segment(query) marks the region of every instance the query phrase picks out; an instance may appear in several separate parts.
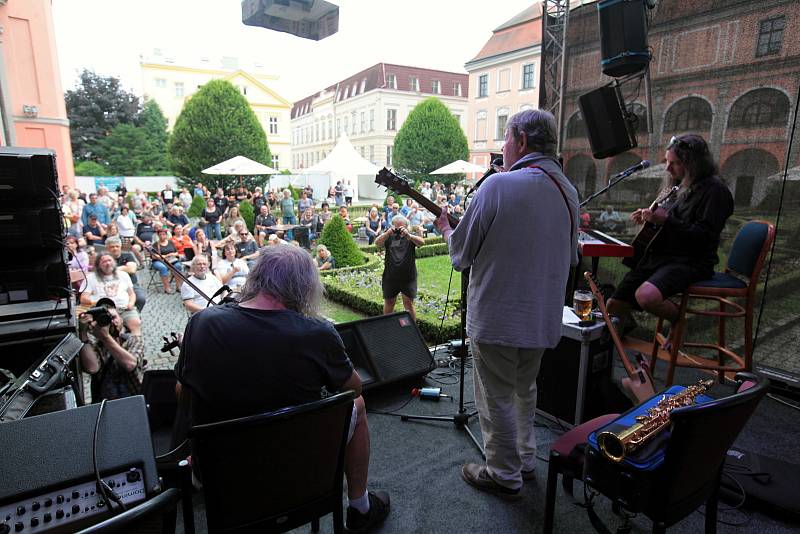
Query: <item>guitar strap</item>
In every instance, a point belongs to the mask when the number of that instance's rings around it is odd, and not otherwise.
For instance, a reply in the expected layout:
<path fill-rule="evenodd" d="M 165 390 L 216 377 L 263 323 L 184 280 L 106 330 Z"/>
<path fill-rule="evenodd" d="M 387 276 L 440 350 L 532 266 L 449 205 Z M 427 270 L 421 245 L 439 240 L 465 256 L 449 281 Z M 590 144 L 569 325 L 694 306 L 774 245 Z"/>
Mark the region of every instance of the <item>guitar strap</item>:
<path fill-rule="evenodd" d="M 552 182 L 556 185 L 560 192 L 565 203 L 566 208 L 570 219 L 570 232 L 571 242 L 575 230 L 575 226 L 573 216 L 571 211 L 569 205 L 566 195 L 560 183 L 551 175 L 543 168 L 535 164 L 531 164 L 526 167 L 529 168 L 538 169 L 551 179 Z"/>

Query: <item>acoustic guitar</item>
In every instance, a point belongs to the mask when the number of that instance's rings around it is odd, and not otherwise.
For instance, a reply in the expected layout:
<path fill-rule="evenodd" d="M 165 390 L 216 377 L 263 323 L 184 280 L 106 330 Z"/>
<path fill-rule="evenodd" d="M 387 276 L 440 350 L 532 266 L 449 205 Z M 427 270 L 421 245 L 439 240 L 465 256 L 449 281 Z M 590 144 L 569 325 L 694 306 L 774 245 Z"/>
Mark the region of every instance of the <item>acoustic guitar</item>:
<path fill-rule="evenodd" d="M 614 343 L 617 352 L 628 376 L 621 380 L 622 388 L 625 394 L 637 405 L 651 398 L 656 394 L 649 371 L 639 363 L 636 367 L 629 360 L 616 329 L 607 312 L 604 298 L 590 272 L 586 271 L 584 275 L 594 296 L 597 300 L 599 308 Z"/>
<path fill-rule="evenodd" d="M 663 225 L 659 225 L 649 222 L 645 222 L 630 245 L 634 248 L 634 255 L 623 259 L 622 264 L 632 269 L 635 268 L 646 254 L 663 229 Z M 650 205 L 649 209 L 654 210 L 663 205 L 672 201 L 678 193 L 679 187 L 676 185 L 660 198 L 658 198 Z"/>
<path fill-rule="evenodd" d="M 411 187 L 411 183 L 409 179 L 401 177 L 384 167 L 380 170 L 376 176 L 375 182 L 380 185 L 384 186 L 398 194 L 409 196 L 422 206 L 433 214 L 437 219 L 441 214 L 441 207 Z M 449 213 L 447 216 L 451 227 L 455 229 L 459 220 Z"/>

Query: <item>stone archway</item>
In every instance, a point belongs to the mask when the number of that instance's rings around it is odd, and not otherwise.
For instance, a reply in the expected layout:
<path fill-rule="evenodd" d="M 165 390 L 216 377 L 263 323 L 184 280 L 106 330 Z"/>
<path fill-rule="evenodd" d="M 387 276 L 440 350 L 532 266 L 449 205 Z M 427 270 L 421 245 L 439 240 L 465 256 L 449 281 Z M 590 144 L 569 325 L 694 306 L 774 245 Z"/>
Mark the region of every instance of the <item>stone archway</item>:
<path fill-rule="evenodd" d="M 779 172 L 779 163 L 776 157 L 763 149 L 749 148 L 735 153 L 726 160 L 722 167 L 722 177 L 728 185 L 733 195 L 736 206 L 749 207 L 757 203 L 766 191 L 766 177 Z"/>
<path fill-rule="evenodd" d="M 581 198 L 585 198 L 596 190 L 597 184 L 597 170 L 595 162 L 593 158 L 584 154 L 579 154 L 570 158 L 567 162 L 565 172 L 566 176 L 572 181 L 578 191 Z"/>

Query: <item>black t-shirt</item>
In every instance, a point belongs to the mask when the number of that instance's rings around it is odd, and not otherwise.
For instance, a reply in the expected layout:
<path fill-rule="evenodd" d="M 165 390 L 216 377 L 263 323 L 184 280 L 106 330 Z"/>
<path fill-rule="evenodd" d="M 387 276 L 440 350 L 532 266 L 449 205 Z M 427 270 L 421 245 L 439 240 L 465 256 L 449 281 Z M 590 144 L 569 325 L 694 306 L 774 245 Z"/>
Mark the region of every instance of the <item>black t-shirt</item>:
<path fill-rule="evenodd" d="M 219 206 L 215 205 L 215 209 L 213 211 L 209 211 L 208 208 L 204 209 L 202 214 L 202 218 L 204 218 L 209 224 L 213 224 L 218 223 L 222 213 L 222 211 Z"/>
<path fill-rule="evenodd" d="M 235 303 L 207 308 L 191 317 L 185 331 L 181 353 L 175 368 L 178 379 L 191 393 L 192 403 L 191 424 L 201 424 L 256 414 L 315 401 L 339 390 L 352 374 L 353 368 L 340 337 L 333 326 L 326 321 L 310 318 L 289 310 L 266 311 L 244 308 Z"/>
<path fill-rule="evenodd" d="M 399 237 L 393 233 L 384 243 L 385 251 L 385 265 L 383 276 L 388 277 L 401 282 L 416 280 L 417 274 L 415 259 L 415 245 L 406 237 Z"/>
<path fill-rule="evenodd" d="M 271 213 L 264 216 L 260 214 L 256 216 L 255 221 L 255 225 L 263 227 L 273 226 L 277 224 L 274 218 Z M 267 232 L 272 232 L 271 230 Z"/>
<path fill-rule="evenodd" d="M 125 265 L 130 262 L 137 263 L 134 255 L 130 252 L 122 251 L 119 258 L 116 259 L 117 266 L 120 267 L 126 266 Z M 136 273 L 129 275 L 131 281 L 134 285 L 138 285 L 138 279 Z"/>
<path fill-rule="evenodd" d="M 178 253 L 172 241 L 168 240 L 166 244 L 162 245 L 158 242 L 154 244 L 153 248 L 160 254 L 165 256 L 172 253 Z M 175 259 L 171 261 L 176 261 Z"/>
<path fill-rule="evenodd" d="M 136 235 L 140 240 L 145 241 L 153 241 L 153 235 L 155 232 L 155 226 L 151 223 L 143 223 L 138 223 L 136 230 Z"/>
<path fill-rule="evenodd" d="M 241 257 L 255 253 L 258 249 L 258 246 L 256 242 L 252 240 L 247 240 L 249 241 L 236 243 L 235 246 L 237 253 L 237 257 Z"/>
<path fill-rule="evenodd" d="M 266 200 L 263 195 L 257 195 L 253 194 L 252 201 L 255 211 L 259 211 L 261 207 L 262 206 L 266 204 Z"/>
<path fill-rule="evenodd" d="M 224 196 L 214 196 L 215 205 L 219 210 L 221 214 L 224 214 L 227 209 L 229 202 L 228 198 Z"/>
<path fill-rule="evenodd" d="M 179 224 L 183 226 L 188 225 L 190 222 L 188 218 L 185 214 L 171 214 L 167 216 L 167 220 L 174 224 Z"/>

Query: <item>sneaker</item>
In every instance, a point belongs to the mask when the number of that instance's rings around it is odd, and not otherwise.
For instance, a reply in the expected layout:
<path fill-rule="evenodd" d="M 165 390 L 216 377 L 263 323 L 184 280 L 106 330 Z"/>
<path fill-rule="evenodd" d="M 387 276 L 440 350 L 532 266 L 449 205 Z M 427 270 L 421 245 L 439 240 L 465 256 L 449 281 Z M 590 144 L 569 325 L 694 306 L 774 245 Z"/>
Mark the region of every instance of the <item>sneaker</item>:
<path fill-rule="evenodd" d="M 390 510 L 390 499 L 388 494 L 383 491 L 377 491 L 375 492 L 369 491 L 368 496 L 370 507 L 367 513 L 363 514 L 353 507 L 348 506 L 346 514 L 346 519 L 345 532 L 352 534 L 360 534 L 369 532 L 374 527 L 383 522 L 388 515 Z"/>
<path fill-rule="evenodd" d="M 478 489 L 507 500 L 516 500 L 521 497 L 519 489 L 512 489 L 501 485 L 491 478 L 485 465 L 469 463 L 462 466 L 461 474 L 463 479 L 469 484 Z"/>

